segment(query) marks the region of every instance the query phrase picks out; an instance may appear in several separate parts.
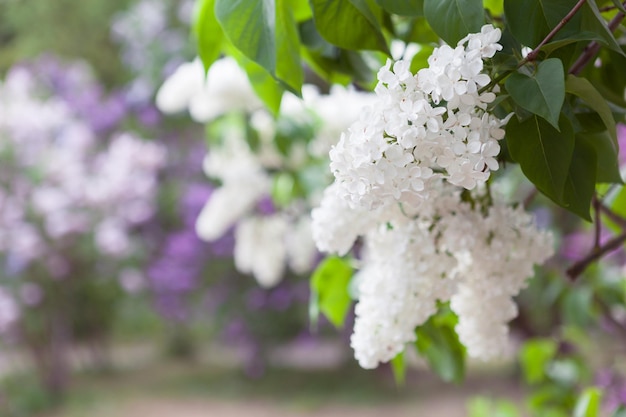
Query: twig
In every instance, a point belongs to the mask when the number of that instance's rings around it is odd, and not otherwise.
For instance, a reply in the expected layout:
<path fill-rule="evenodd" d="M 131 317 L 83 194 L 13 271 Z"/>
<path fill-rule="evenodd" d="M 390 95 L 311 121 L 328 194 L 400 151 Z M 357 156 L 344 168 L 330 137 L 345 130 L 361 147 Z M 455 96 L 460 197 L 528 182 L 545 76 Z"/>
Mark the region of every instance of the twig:
<path fill-rule="evenodd" d="M 582 259 L 578 261 L 567 269 L 566 273 L 570 279 L 574 280 L 579 276 L 594 262 L 606 254 L 620 247 L 626 240 L 626 232 L 623 233 L 615 237 L 602 246 L 596 249 L 594 249 L 586 256 Z"/>
<path fill-rule="evenodd" d="M 620 333 L 624 337 L 626 337 L 626 324 L 620 322 L 613 316 L 609 306 L 600 298 L 596 295 L 593 300 L 597 303 L 606 319 L 611 323 L 612 327 Z"/>
<path fill-rule="evenodd" d="M 601 236 L 601 216 L 600 207 L 601 203 L 594 192 L 592 203 L 594 210 L 594 224 L 595 228 L 594 239 L 594 250 L 598 250 L 600 248 Z"/>
<path fill-rule="evenodd" d="M 589 43 L 581 55 L 574 64 L 570 67 L 569 73 L 573 75 L 578 75 L 591 60 L 598 52 L 601 46 L 597 41 L 592 41 L 594 42 Z M 608 25 L 609 30 L 612 32 L 617 28 L 626 15 L 620 11 L 611 21 Z M 626 5 L 626 1 L 624 4 Z"/>
<path fill-rule="evenodd" d="M 528 209 L 528 208 L 534 199 L 538 194 L 538 190 L 537 188 L 533 188 L 531 192 L 525 197 L 522 204 L 523 204 L 524 209 Z"/>
<path fill-rule="evenodd" d="M 540 43 L 539 45 L 530 52 L 520 64 L 523 65 L 528 62 L 534 61 L 537 57 L 541 48 L 555 36 L 573 17 L 576 13 L 586 2 L 586 0 L 579 0 L 573 8 L 568 13 L 552 30 Z"/>
<path fill-rule="evenodd" d="M 626 228 L 626 218 L 624 218 L 614 212 L 609 208 L 604 205 L 602 201 L 598 200 L 598 209 L 612 221 L 618 225 L 623 228 Z"/>

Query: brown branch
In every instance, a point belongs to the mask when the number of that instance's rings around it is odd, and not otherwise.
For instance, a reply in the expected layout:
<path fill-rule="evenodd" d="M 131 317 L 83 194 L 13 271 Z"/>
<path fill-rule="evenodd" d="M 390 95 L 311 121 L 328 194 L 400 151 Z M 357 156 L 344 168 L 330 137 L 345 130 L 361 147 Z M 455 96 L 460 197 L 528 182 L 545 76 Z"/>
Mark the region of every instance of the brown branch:
<path fill-rule="evenodd" d="M 624 218 L 612 211 L 611 209 L 604 205 L 602 201 L 598 200 L 598 207 L 599 211 L 607 217 L 613 222 L 615 223 L 619 226 L 626 229 L 626 218 Z"/>
<path fill-rule="evenodd" d="M 600 249 L 601 235 L 601 218 L 600 206 L 601 202 L 597 197 L 597 193 L 594 193 L 592 203 L 594 210 L 594 224 L 595 228 L 594 239 L 594 250 Z"/>
<path fill-rule="evenodd" d="M 523 61 L 523 65 L 528 62 L 534 61 L 537 57 L 539 53 L 541 48 L 553 38 L 573 17 L 576 13 L 586 2 L 586 0 L 579 0 L 563 19 L 557 24 L 545 38 L 541 41 L 539 45 L 530 52 Z"/>
<path fill-rule="evenodd" d="M 591 264 L 599 259 L 606 254 L 620 247 L 626 240 L 626 232 L 624 232 L 610 240 L 605 244 L 598 248 L 593 249 L 589 254 L 582 259 L 578 261 L 567 269 L 566 273 L 571 280 L 575 279 L 583 273 Z"/>
<path fill-rule="evenodd" d="M 604 316 L 610 323 L 615 330 L 619 332 L 622 337 L 626 337 L 626 324 L 619 321 L 613 316 L 609 306 L 600 298 L 596 295 L 594 296 L 594 300 L 601 310 Z"/>
<path fill-rule="evenodd" d="M 534 199 L 538 194 L 538 189 L 534 187 L 524 199 L 522 204 L 524 208 L 524 209 L 528 209 L 528 208 Z"/>
<path fill-rule="evenodd" d="M 581 55 L 574 64 L 570 67 L 569 73 L 573 75 L 578 75 L 591 60 L 598 52 L 601 46 L 597 41 L 592 41 L 594 42 L 589 43 Z M 624 13 L 620 12 L 609 22 L 608 27 L 612 33 L 619 25 L 626 15 Z M 626 2 L 623 4 L 626 5 Z"/>

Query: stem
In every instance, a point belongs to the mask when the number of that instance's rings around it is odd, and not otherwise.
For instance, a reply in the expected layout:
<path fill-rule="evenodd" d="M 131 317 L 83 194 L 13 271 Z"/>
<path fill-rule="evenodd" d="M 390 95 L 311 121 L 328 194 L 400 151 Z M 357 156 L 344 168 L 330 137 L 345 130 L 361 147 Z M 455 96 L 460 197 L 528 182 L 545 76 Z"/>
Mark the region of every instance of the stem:
<path fill-rule="evenodd" d="M 581 55 L 577 60 L 572 66 L 568 72 L 573 75 L 578 75 L 591 60 L 598 52 L 601 46 L 597 41 L 594 41 L 587 45 L 587 46 Z M 611 32 L 612 32 L 616 29 L 624 18 L 625 17 L 624 13 L 620 12 L 609 22 L 608 27 Z M 626 5 L 626 1 L 624 4 Z"/>
<path fill-rule="evenodd" d="M 625 324 L 620 322 L 613 316 L 609 306 L 601 299 L 596 295 L 593 300 L 597 303 L 606 319 L 610 322 L 613 328 L 619 332 L 621 336 L 626 337 L 626 328 Z"/>
<path fill-rule="evenodd" d="M 594 192 L 592 203 L 594 210 L 594 215 L 595 219 L 594 224 L 595 228 L 594 245 L 594 250 L 598 250 L 600 248 L 601 236 L 601 216 L 599 207 L 601 203 Z"/>
<path fill-rule="evenodd" d="M 528 63 L 537 59 L 540 49 L 554 37 L 573 17 L 580 8 L 585 4 L 586 0 L 579 0 L 563 19 L 559 22 L 541 42 L 538 46 L 531 51 L 525 58 L 520 61 L 515 70 L 507 70 L 494 79 L 486 86 L 480 89 L 478 92 L 480 94 L 492 88 L 501 81 L 515 71 Z"/>
<path fill-rule="evenodd" d="M 520 64 L 521 66 L 536 59 L 539 53 L 539 50 L 557 34 L 573 17 L 576 13 L 586 2 L 586 0 L 579 0 L 576 4 L 570 11 L 552 30 L 541 42 L 536 48 L 532 50 Z"/>
<path fill-rule="evenodd" d="M 588 255 L 571 266 L 566 272 L 570 279 L 574 280 L 579 276 L 594 262 L 606 254 L 620 247 L 626 240 L 626 232 L 623 233 L 615 237 L 602 246 L 591 251 Z"/>

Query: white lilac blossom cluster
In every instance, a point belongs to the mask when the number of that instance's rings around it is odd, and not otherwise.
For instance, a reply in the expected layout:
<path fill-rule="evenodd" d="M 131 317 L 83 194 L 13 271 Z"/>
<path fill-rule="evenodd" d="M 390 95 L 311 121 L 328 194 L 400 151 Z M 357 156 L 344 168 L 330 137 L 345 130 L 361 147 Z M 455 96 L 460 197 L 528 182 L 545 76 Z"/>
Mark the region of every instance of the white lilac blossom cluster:
<path fill-rule="evenodd" d="M 342 194 L 353 206 L 375 207 L 399 201 L 415 202 L 428 198 L 433 184 L 441 178 L 455 185 L 471 190 L 488 179 L 491 171 L 498 169 L 497 155 L 501 149 L 497 141 L 504 137 L 503 121 L 488 112 L 486 106 L 495 99 L 495 93 L 481 90 L 491 82 L 489 75 L 483 73 L 484 60 L 492 57 L 502 47 L 497 43 L 500 38 L 500 30 L 486 24 L 479 33 L 471 34 L 461 40 L 455 48 L 445 45 L 436 48 L 428 60 L 429 67 L 422 69 L 415 75 L 409 71 L 410 63 L 402 60 L 387 63 L 378 73 L 377 102 L 363 110 L 359 119 L 350 127 L 330 153 L 331 167 Z"/>
<path fill-rule="evenodd" d="M 114 134 L 109 141 L 97 136 L 89 122 L 59 96 L 50 96 L 38 77 L 26 67 L 14 67 L 0 83 L 0 106 L 3 110 L 0 114 L 0 253 L 6 256 L 9 273 L 17 275 L 33 264 L 38 264 L 54 278 L 62 279 L 68 274 L 71 261 L 93 247 L 100 258 L 123 259 L 132 255 L 135 247 L 131 231 L 152 216 L 155 204 L 158 171 L 165 162 L 165 150 L 159 145 L 147 142 L 127 132 Z"/>
<path fill-rule="evenodd" d="M 241 126 L 233 125 L 222 130 L 220 141 L 212 146 L 204 161 L 204 170 L 209 177 L 221 184 L 212 194 L 198 218 L 196 231 L 203 240 L 216 241 L 234 227 L 235 239 L 234 255 L 236 266 L 241 272 L 252 274 L 263 287 L 272 287 L 280 281 L 287 267 L 300 274 L 310 271 L 316 261 L 317 251 L 312 238 L 309 213 L 312 202 L 298 198 L 285 207 L 277 207 L 268 200 L 277 177 L 272 172 L 283 170 L 299 171 L 320 160 L 320 156 L 326 155 L 338 136 L 358 116 L 359 108 L 366 102 L 373 102 L 374 95 L 334 86 L 329 95 L 319 94 L 313 86 L 303 87 L 304 101 L 288 93 L 283 96 L 280 113 L 283 122 L 299 125 L 315 126 L 316 134 L 309 143 L 292 138 L 287 154 L 278 150 L 274 141 L 280 123 L 264 109 L 262 104 L 255 94 L 245 73 L 232 58 L 223 58 L 213 64 L 206 75 L 199 59 L 183 64 L 163 83 L 156 96 L 156 104 L 165 114 L 187 110 L 196 122 L 210 123 L 220 116 L 231 114 L 244 114 L 260 140 L 254 150 L 245 139 Z M 325 173 L 319 183 L 326 183 Z"/>
<path fill-rule="evenodd" d="M 462 200 L 460 189 L 440 181 L 432 186 L 436 196 L 425 201 L 417 208 L 406 205 L 392 204 L 372 210 L 351 207 L 342 197 L 338 185 L 334 184 L 327 189 L 320 207 L 313 210 L 313 235 L 319 249 L 331 253 L 346 254 L 358 236 L 363 238 L 365 247 L 356 278 L 357 297 L 356 318 L 351 343 L 361 367 L 374 368 L 381 362 L 387 362 L 403 350 L 405 345 L 415 340 L 415 327 L 422 324 L 437 311 L 437 302 L 450 302 L 451 309 L 460 317 L 456 330 L 470 356 L 487 360 L 509 353 L 508 322 L 518 314 L 512 299 L 525 285 L 526 279 L 533 275 L 533 265 L 543 263 L 553 252 L 552 235 L 536 228 L 530 215 L 520 209 L 498 203 L 489 208 L 487 213 Z"/>
<path fill-rule="evenodd" d="M 416 338 L 415 329 L 436 312 L 438 302 L 448 302 L 459 318 L 456 330 L 470 356 L 486 360 L 505 355 L 510 351 L 507 323 L 516 316 L 517 310 L 512 298 L 523 288 L 535 265 L 543 263 L 553 252 L 552 235 L 536 228 L 531 215 L 500 202 L 487 202 L 492 198 L 487 188 L 482 185 L 497 168 L 498 141 L 504 137 L 503 121 L 490 114 L 486 105 L 496 98 L 492 92 L 479 93 L 491 80 L 483 71 L 483 59 L 492 57 L 499 48 L 500 31 L 488 25 L 479 34 L 470 34 L 454 48 L 444 45 L 434 51 L 428 62 L 430 66 L 412 76 L 405 62 L 388 63 L 379 71 L 378 102 L 366 109 L 330 153 L 335 181 L 325 192 L 319 207 L 312 211 L 314 241 L 321 251 L 345 255 L 360 236 L 364 246 L 359 270 L 355 277 L 357 293 L 356 318 L 351 343 L 361 367 L 373 368 L 392 359 Z M 472 199 L 462 198 L 464 189 L 474 189 Z"/>

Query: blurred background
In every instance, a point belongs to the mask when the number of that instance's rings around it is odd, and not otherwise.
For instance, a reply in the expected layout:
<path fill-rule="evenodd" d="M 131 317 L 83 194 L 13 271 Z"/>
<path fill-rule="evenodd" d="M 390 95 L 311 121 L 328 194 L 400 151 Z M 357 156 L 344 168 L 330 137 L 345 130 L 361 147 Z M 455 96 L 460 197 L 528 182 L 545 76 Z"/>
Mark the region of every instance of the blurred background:
<path fill-rule="evenodd" d="M 593 269 L 592 278 L 575 287 L 561 278 L 565 262 L 578 259 L 592 246 L 593 234 L 572 217 L 541 208 L 535 213 L 541 225 L 561 230 L 562 251 L 520 297 L 520 316 L 513 324 L 513 336 L 522 349 L 520 356 L 489 365 L 469 363 L 464 383 L 456 383 L 455 362 L 442 351 L 436 373 L 415 355 L 407 355 L 409 369 L 403 385 L 388 365 L 371 372 L 359 368 L 350 350 L 351 312 L 345 327 L 337 329 L 323 317 L 310 321 L 310 272 L 320 257 L 306 240 L 290 240 L 301 251 L 288 257 L 271 245 L 280 237 L 263 234 L 258 223 L 236 228 L 234 220 L 208 229 L 209 242 L 197 238 L 196 221 L 208 200 L 222 197 L 241 174 L 202 165 L 210 146 L 217 148 L 211 155 L 228 155 L 223 139 L 237 131 L 251 148 L 264 145 L 263 115 L 244 119 L 224 106 L 216 123 L 198 124 L 186 114 L 165 115 L 154 105 L 158 88 L 183 64 L 196 57 L 190 26 L 194 5 L 192 0 L 0 0 L 0 367 L 0 416 L 156 416 L 280 416 L 284 415 L 367 416 L 516 416 L 520 407 L 571 406 L 581 385 L 595 384 L 606 389 L 605 406 L 611 410 L 626 400 L 619 349 L 623 330 L 606 319 L 591 298 L 597 292 L 614 306 L 623 305 L 625 291 L 621 250 L 604 266 Z M 316 95 L 306 109 L 294 111 L 272 128 L 286 138 L 301 137 L 306 148 L 287 140 L 256 162 L 224 157 L 224 164 L 257 165 L 270 177 L 268 190 L 243 203 L 256 220 L 282 216 L 272 229 L 296 230 L 312 203 L 300 198 L 329 183 L 321 135 L 330 105 Z M 513 168 L 502 186 L 508 193 L 523 197 L 533 191 Z M 246 261 L 265 246 L 264 258 L 279 256 L 279 268 Z M 245 249 L 246 229 L 259 239 Z M 614 307 L 613 315 L 625 315 L 626 310 Z"/>

